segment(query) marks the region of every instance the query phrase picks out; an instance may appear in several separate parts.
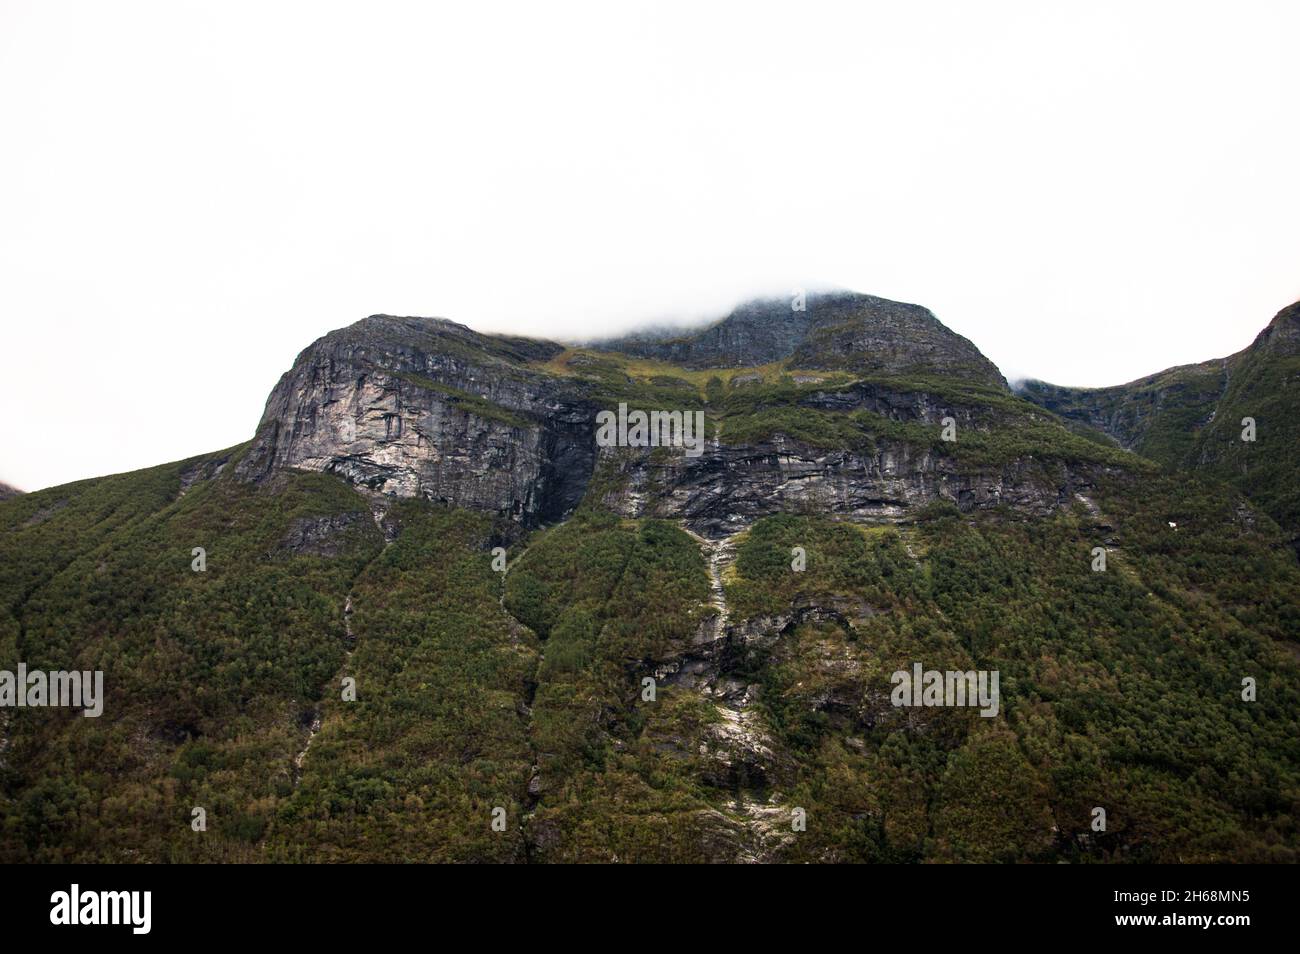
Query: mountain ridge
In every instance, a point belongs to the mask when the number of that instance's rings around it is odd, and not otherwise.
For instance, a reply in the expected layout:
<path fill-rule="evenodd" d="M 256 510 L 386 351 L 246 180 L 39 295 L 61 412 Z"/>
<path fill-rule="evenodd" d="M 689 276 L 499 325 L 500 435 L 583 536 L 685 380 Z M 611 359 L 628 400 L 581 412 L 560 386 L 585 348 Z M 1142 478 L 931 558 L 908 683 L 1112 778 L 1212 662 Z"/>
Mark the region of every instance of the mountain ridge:
<path fill-rule="evenodd" d="M 717 323 L 686 338 L 608 341 L 591 348 L 568 348 L 544 340 L 482 334 L 448 320 L 373 316 L 326 335 L 304 350 L 273 390 L 249 452 L 235 474 L 257 482 L 284 468 L 332 472 L 380 494 L 430 499 L 509 516 L 532 528 L 573 513 L 594 480 L 605 485 L 604 503 L 629 515 L 681 516 L 706 535 L 734 530 L 756 517 L 823 499 L 836 513 L 897 514 L 920 502 L 947 497 L 966 507 L 1012 503 L 1035 511 L 1057 507 L 1094 481 L 1091 466 L 1138 466 L 1061 432 L 1058 425 L 1012 395 L 1000 373 L 970 342 L 948 330 L 926 309 L 853 293 L 809 295 L 804 312 L 772 300 L 747 303 Z M 704 414 L 712 436 L 698 460 L 596 447 L 593 423 L 598 411 L 621 405 Z M 957 442 L 942 439 L 945 419 L 964 434 Z M 686 359 L 688 364 L 669 364 L 663 354 Z M 735 354 L 757 363 L 737 367 Z"/>

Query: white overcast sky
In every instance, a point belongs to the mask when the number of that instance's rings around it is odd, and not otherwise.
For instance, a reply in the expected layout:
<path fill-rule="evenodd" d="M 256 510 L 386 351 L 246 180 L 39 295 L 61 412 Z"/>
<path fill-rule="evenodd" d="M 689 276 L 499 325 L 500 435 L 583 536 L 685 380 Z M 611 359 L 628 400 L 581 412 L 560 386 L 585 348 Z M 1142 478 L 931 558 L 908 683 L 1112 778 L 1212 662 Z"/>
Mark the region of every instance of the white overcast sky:
<path fill-rule="evenodd" d="M 1082 385 L 1117 384 L 1174 364 L 1222 356 L 1246 346 L 1277 310 L 1300 297 L 1300 3 L 929 2 L 615 4 L 44 2 L 0 1 L 0 389 L 0 478 L 27 489 L 160 463 L 250 438 L 268 392 L 299 350 L 323 333 L 375 312 L 446 316 L 478 328 L 556 337 L 615 333 L 647 320 L 718 312 L 751 293 L 826 283 L 923 304 L 987 353 L 1008 374 Z"/>

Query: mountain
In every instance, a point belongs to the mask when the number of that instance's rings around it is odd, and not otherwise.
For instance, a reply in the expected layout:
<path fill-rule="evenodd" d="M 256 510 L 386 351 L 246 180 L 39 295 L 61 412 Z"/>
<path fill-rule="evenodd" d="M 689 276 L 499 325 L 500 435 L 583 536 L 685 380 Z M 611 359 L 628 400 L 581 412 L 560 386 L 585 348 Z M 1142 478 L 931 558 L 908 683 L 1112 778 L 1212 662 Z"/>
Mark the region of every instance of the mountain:
<path fill-rule="evenodd" d="M 1300 565 L 1264 504 L 1218 478 L 1212 453 L 1185 466 L 1129 449 L 1204 440 L 1180 438 L 1171 407 L 1197 400 L 1175 374 L 1146 409 L 1055 412 L 1012 392 L 987 358 L 920 307 L 838 292 L 747 306 L 695 334 L 643 335 L 579 347 L 477 332 L 447 320 L 372 316 L 309 345 L 273 389 L 251 442 L 189 460 L 45 490 L 0 502 L 0 669 L 102 670 L 106 699 L 97 719 L 65 708 L 0 708 L 0 861 L 1292 861 L 1297 860 Z M 998 676 L 997 706 L 896 706 L 896 675 L 914 669 Z M 1257 361 L 1238 365 L 1222 393 L 1260 402 L 1261 444 L 1287 391 L 1275 375 L 1290 326 L 1273 324 Z M 704 421 L 703 440 L 678 446 L 600 441 L 602 415 L 642 410 Z"/>
<path fill-rule="evenodd" d="M 22 491 L 0 481 L 0 500 L 4 500 L 16 496 L 20 495 Z"/>
<path fill-rule="evenodd" d="M 1280 311 L 1249 347 L 1230 357 L 1170 369 L 1121 386 L 1097 389 L 1067 388 L 1030 380 L 1021 387 L 1023 396 L 1068 420 L 1094 428 L 1124 447 L 1169 466 L 1203 472 L 1236 485 L 1289 532 L 1294 546 L 1300 547 L 1300 429 L 1300 301 Z M 1254 441 L 1243 439 L 1248 417 L 1254 421 Z"/>

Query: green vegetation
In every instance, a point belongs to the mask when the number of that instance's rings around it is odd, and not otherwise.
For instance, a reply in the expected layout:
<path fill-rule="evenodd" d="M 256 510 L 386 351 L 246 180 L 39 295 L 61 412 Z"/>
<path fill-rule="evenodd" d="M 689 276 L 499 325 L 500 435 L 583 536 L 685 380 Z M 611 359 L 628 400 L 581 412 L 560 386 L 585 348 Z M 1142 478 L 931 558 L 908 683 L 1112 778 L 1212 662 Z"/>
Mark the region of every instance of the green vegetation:
<path fill-rule="evenodd" d="M 679 655 L 698 626 L 708 590 L 701 554 L 691 537 L 672 525 L 654 521 L 637 524 L 591 510 L 538 537 L 507 578 L 506 606 L 546 641 L 533 708 L 533 739 L 539 755 L 540 799 L 528 825 L 537 860 L 708 861 L 709 799 L 700 777 L 699 753 L 687 743 L 717 716 L 696 693 L 669 686 L 658 687 L 654 702 L 643 701 L 641 679 L 653 670 L 655 662 Z"/>
<path fill-rule="evenodd" d="M 334 478 L 299 474 L 261 491 L 224 479 L 201 481 L 181 496 L 181 476 L 203 462 L 191 461 L 30 494 L 6 503 L 1 513 L 0 561 L 6 622 L 0 668 L 12 670 L 20 660 L 33 668 L 104 670 L 105 715 L 92 719 L 67 709 L 6 710 L 8 744 L 0 771 L 0 854 L 7 860 L 236 860 L 255 856 L 276 799 L 289 791 L 292 755 L 302 745 L 301 713 L 317 699 L 344 656 L 342 605 L 350 580 L 378 549 L 378 534 L 360 497 Z M 282 546 L 296 521 L 321 519 L 337 527 L 334 555 L 298 555 Z M 188 827 L 194 805 L 207 809 L 209 830 L 202 839 Z M 206 548 L 207 572 L 191 570 L 193 547 Z"/>
<path fill-rule="evenodd" d="M 768 443 L 779 435 L 818 448 L 843 448 L 862 452 L 872 448 L 871 433 L 867 430 L 861 417 L 849 414 L 794 407 L 762 407 L 746 413 L 724 417 L 722 435 L 726 442 L 731 445 Z"/>
<path fill-rule="evenodd" d="M 967 429 L 960 431 L 956 442 L 940 446 L 939 451 L 947 449 L 958 462 L 977 467 L 996 467 L 1016 461 L 1028 459 L 1060 461 L 1069 464 L 1098 464 L 1114 466 L 1136 472 L 1154 472 L 1157 468 L 1149 461 L 1072 431 L 1058 421 L 1039 417 L 1020 421 L 988 430 Z"/>
<path fill-rule="evenodd" d="M 772 613 L 797 598 L 823 600 L 834 593 L 869 604 L 852 629 L 809 623 L 784 635 L 768 653 L 747 663 L 761 681 L 764 709 L 794 767 L 781 798 L 808 811 L 808 830 L 784 856 L 791 860 L 966 860 L 1295 861 L 1297 836 L 1292 817 L 1300 785 L 1296 640 L 1300 632 L 1300 574 L 1275 531 L 1245 528 L 1214 488 L 1161 478 L 1135 486 L 1126 478 L 1107 487 L 1098 502 L 1123 541 L 1103 574 L 1090 569 L 1091 520 L 1080 512 L 1031 523 L 995 514 L 968 521 L 948 507 L 935 507 L 913 527 L 869 533 L 818 517 L 774 517 L 757 523 L 742 541 L 728 592 L 739 614 Z M 888 704 L 889 675 L 918 661 L 928 669 L 999 669 L 1003 711 L 993 720 L 959 709 L 896 709 Z M 1090 831 L 1091 809 L 1106 808 L 1109 826 L 1103 835 Z M 807 571 L 790 572 L 790 547 L 806 547 Z M 1258 680 L 1258 702 L 1240 700 L 1244 676 Z"/>
<path fill-rule="evenodd" d="M 570 350 L 536 365 L 549 373 L 582 379 L 593 401 L 610 409 L 624 401 L 633 409 L 702 410 L 727 445 L 767 443 L 780 436 L 816 448 L 874 453 L 883 445 L 900 445 L 980 468 L 997 468 L 1028 458 L 1076 463 L 1093 463 L 1142 470 L 1150 466 L 1097 434 L 1081 435 L 1034 404 L 992 386 L 974 381 L 925 375 L 856 377 L 844 371 L 804 371 L 778 363 L 758 367 L 693 370 L 654 360 L 613 353 Z M 899 420 L 868 410 L 834 409 L 821 405 L 838 396 L 851 397 L 854 388 L 864 386 L 971 415 L 971 426 L 962 425 L 957 443 L 941 441 L 939 426 Z"/>
<path fill-rule="evenodd" d="M 1296 382 L 1300 380 L 1300 356 L 1252 355 L 1248 352 L 1245 358 L 1237 362 L 1213 420 L 1202 431 L 1193 457 L 1183 458 L 1188 465 L 1204 464 L 1206 471 L 1234 485 L 1291 533 L 1294 541 L 1300 542 L 1300 413 L 1296 396 Z M 1256 423 L 1256 441 L 1242 441 L 1242 420 L 1250 416 Z"/>
<path fill-rule="evenodd" d="M 354 652 L 332 680 L 321 710 L 322 727 L 303 762 L 301 783 L 277 803 L 268 840 L 268 857 L 278 860 L 353 861 L 522 861 L 525 849 L 519 827 L 532 757 L 524 710 L 537 664 L 538 640 L 517 626 L 499 606 L 500 576 L 491 569 L 492 522 L 483 516 L 406 501 L 386 517 L 401 530 L 396 540 L 371 561 L 352 586 Z M 343 675 L 356 679 L 356 702 L 342 701 L 338 686 Z M 492 811 L 505 808 L 506 832 L 492 831 Z"/>

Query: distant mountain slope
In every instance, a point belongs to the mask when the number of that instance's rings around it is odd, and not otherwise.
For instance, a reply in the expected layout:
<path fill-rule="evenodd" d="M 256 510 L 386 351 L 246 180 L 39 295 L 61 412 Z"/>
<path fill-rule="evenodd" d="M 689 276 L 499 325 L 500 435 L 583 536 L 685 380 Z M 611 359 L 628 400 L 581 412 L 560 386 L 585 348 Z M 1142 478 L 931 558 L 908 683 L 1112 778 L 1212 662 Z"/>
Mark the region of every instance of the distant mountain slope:
<path fill-rule="evenodd" d="M 1172 467 L 1198 470 L 1235 484 L 1285 527 L 1300 546 L 1300 302 L 1280 311 L 1249 347 L 1228 358 L 1173 368 L 1125 385 L 1099 389 L 1061 387 L 1035 381 L 1026 382 L 1020 391 L 1026 398 L 1067 419 L 1086 424 L 1109 435 L 1122 446 Z M 1255 421 L 1255 442 L 1242 441 L 1245 417 Z"/>
<path fill-rule="evenodd" d="M 6 483 L 0 482 L 0 500 L 4 500 L 21 494 L 24 492 Z"/>
<path fill-rule="evenodd" d="M 1174 464 L 1186 462 L 1196 445 L 1199 430 L 1207 424 L 1223 392 L 1227 377 L 1225 360 L 1173 368 L 1124 385 L 1095 389 L 1062 387 L 1035 380 L 1023 382 L 1018 390 L 1024 397 L 1069 420 L 1085 424 L 1109 436 L 1121 446 L 1163 463 Z"/>

